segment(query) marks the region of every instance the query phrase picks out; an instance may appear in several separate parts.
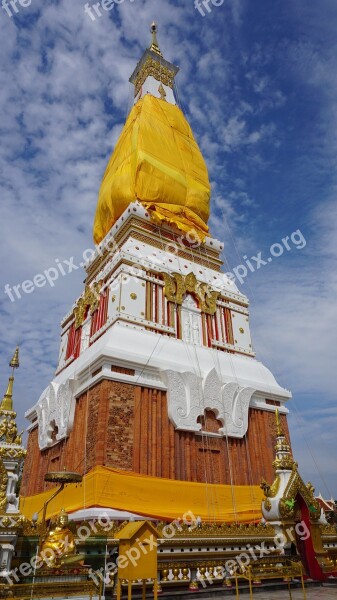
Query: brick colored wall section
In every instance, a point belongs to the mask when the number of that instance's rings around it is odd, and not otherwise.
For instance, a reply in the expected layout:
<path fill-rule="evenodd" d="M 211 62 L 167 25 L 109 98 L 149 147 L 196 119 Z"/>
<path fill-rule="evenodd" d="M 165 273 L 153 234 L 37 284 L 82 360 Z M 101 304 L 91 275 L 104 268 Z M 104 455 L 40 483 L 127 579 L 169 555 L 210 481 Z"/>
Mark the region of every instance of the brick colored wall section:
<path fill-rule="evenodd" d="M 136 388 L 129 384 L 114 382 L 108 382 L 108 417 L 102 424 L 102 428 L 107 427 L 105 450 L 105 465 L 119 469 L 128 470 L 132 470 L 134 427 L 135 396 Z"/>
<path fill-rule="evenodd" d="M 44 482 L 44 476 L 48 471 L 68 469 L 84 474 L 98 464 L 153 476 L 191 481 L 240 485 L 249 484 L 259 484 L 262 478 L 272 482 L 274 475 L 273 468 L 275 435 L 274 413 L 250 408 L 249 429 L 245 439 L 229 439 L 198 435 L 191 432 L 176 431 L 168 417 L 166 392 L 141 387 L 115 381 L 103 380 L 77 399 L 73 429 L 68 439 L 42 452 L 38 449 L 38 432 L 36 427 L 28 436 L 28 451 L 23 474 L 22 495 L 38 494 L 49 487 Z M 207 431 L 216 432 L 221 425 L 210 410 L 204 419 L 199 420 Z M 289 440 L 286 418 L 281 416 L 281 421 Z"/>
<path fill-rule="evenodd" d="M 33 492 L 30 491 L 35 487 L 38 488 L 38 469 L 37 465 L 39 464 L 40 453 L 38 445 L 38 431 L 37 427 L 29 433 L 27 445 L 27 455 L 25 459 L 24 467 L 23 471 L 21 487 L 21 494 L 25 495 L 29 495 Z"/>
<path fill-rule="evenodd" d="M 274 413 L 250 408 L 248 433 L 243 439 L 213 437 L 175 430 L 168 417 L 166 393 L 139 387 L 136 391 L 134 438 L 133 471 L 154 476 L 201 482 L 241 485 L 259 485 L 262 478 L 273 482 L 274 476 L 273 466 L 275 438 Z M 207 431 L 216 432 L 221 425 L 210 410 L 205 419 L 199 419 Z M 281 422 L 289 439 L 286 417 L 281 416 Z"/>
<path fill-rule="evenodd" d="M 44 451 L 40 451 L 38 444 L 38 432 L 37 428 L 30 433 L 28 439 L 28 452 L 24 468 L 21 494 L 28 496 L 40 493 L 50 486 L 44 482 L 44 477 L 47 472 L 66 469 L 84 474 L 97 465 L 106 465 L 120 469 L 132 470 L 133 422 L 135 387 L 131 385 L 108 380 L 104 380 L 77 399 L 75 413 L 73 430 L 67 439 Z"/>

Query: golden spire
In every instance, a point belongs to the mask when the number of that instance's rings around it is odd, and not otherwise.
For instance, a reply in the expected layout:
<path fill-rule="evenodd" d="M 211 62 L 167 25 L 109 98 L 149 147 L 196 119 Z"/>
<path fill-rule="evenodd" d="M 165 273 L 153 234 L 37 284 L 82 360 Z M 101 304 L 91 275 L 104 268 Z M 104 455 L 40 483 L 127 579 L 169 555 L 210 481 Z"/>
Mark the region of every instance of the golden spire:
<path fill-rule="evenodd" d="M 152 44 L 151 42 L 150 50 L 154 52 L 160 56 L 162 56 L 162 54 L 158 44 L 157 37 L 156 33 L 157 35 L 158 27 L 157 25 L 154 21 L 152 22 L 150 30 L 152 34 Z"/>
<path fill-rule="evenodd" d="M 0 411 L 4 411 L 13 412 L 13 398 L 12 400 L 13 392 L 13 388 L 14 378 L 12 375 L 9 379 L 9 381 L 8 386 L 0 407 Z"/>
<path fill-rule="evenodd" d="M 13 412 L 13 394 L 14 374 L 14 370 L 19 367 L 19 347 L 17 347 L 13 356 L 9 364 L 12 369 L 12 374 L 9 378 L 9 381 L 7 389 L 0 406 L 0 410 L 3 411 Z"/>

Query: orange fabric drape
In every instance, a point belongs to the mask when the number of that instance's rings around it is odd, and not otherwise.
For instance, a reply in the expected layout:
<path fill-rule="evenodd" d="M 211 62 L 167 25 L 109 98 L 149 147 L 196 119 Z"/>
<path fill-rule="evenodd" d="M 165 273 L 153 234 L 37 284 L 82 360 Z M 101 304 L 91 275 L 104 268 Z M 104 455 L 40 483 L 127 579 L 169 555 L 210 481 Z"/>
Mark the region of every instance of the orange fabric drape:
<path fill-rule="evenodd" d="M 236 486 L 187 482 L 147 476 L 129 472 L 99 466 L 90 471 L 84 478 L 83 484 L 76 488 L 72 485 L 67 486 L 63 492 L 48 506 L 47 518 L 54 516 L 63 508 L 70 512 L 91 507 L 101 507 L 127 511 L 154 518 L 169 520 L 182 518 L 186 512 L 191 511 L 196 517 L 200 516 L 203 521 L 232 522 L 246 522 L 255 521 L 261 518 L 261 502 L 264 494 L 258 486 Z M 41 494 L 29 497 L 21 497 L 20 509 L 27 518 L 31 518 L 35 511 L 41 513 L 44 502 L 52 495 L 54 489 Z M 84 502 L 84 488 L 85 490 L 85 505 Z"/>

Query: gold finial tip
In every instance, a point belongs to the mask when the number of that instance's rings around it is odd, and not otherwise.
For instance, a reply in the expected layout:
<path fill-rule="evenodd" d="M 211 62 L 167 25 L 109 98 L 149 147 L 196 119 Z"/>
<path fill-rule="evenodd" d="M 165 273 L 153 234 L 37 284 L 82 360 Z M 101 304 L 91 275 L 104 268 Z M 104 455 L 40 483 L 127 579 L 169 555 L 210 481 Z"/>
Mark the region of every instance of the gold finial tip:
<path fill-rule="evenodd" d="M 156 53 L 157 55 L 162 56 L 158 43 L 157 36 L 158 27 L 156 23 L 154 21 L 151 25 L 150 29 L 152 36 L 152 42 L 150 48 L 150 50 Z"/>
<path fill-rule="evenodd" d="M 17 347 L 13 356 L 13 357 L 8 365 L 14 369 L 19 367 L 20 366 L 19 357 L 19 346 L 17 346 Z"/>

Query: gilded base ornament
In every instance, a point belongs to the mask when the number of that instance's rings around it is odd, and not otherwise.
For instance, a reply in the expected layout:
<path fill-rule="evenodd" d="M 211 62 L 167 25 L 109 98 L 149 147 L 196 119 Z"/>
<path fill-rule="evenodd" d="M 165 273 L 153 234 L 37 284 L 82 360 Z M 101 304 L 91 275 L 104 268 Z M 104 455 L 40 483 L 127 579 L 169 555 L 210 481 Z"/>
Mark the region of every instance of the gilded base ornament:
<path fill-rule="evenodd" d="M 192 591 L 198 591 L 199 588 L 198 581 L 195 579 L 191 581 L 189 585 L 189 590 Z"/>

